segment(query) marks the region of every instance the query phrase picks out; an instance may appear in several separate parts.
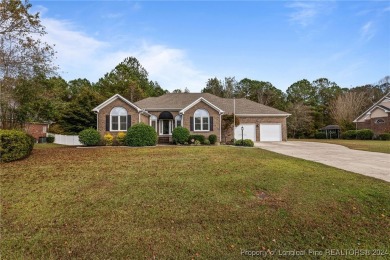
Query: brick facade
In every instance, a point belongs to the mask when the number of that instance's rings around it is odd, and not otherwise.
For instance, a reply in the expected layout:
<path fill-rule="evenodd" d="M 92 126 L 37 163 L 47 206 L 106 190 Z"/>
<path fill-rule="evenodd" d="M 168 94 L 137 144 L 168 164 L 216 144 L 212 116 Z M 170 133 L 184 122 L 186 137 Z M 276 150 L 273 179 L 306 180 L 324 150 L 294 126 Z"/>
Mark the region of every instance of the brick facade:
<path fill-rule="evenodd" d="M 388 117 L 378 117 L 369 119 L 364 122 L 358 122 L 357 125 L 357 129 L 371 129 L 376 135 L 384 133 L 390 132 L 390 115 L 386 116 Z M 375 122 L 379 119 L 381 119 L 385 122 L 379 124 Z"/>
<path fill-rule="evenodd" d="M 192 135 L 203 135 L 207 138 L 211 135 L 213 134 L 217 136 L 217 141 L 221 140 L 220 131 L 220 117 L 219 112 L 202 101 L 192 107 L 185 112 L 183 117 L 183 127 L 184 127 L 190 130 L 190 118 L 195 116 L 194 115 L 195 111 L 199 109 L 203 109 L 207 111 L 208 112 L 210 117 L 213 117 L 213 131 L 190 131 L 191 136 Z"/>
<path fill-rule="evenodd" d="M 122 100 L 121 99 L 117 99 L 112 102 L 101 109 L 98 114 L 97 125 L 97 129 L 102 136 L 103 136 L 107 133 L 109 133 L 114 136 L 115 136 L 120 132 L 125 132 L 123 131 L 106 131 L 106 115 L 110 115 L 111 110 L 115 107 L 122 107 L 127 110 L 128 115 L 131 115 L 131 125 L 133 125 L 139 123 L 139 114 L 137 110 Z M 146 116 L 142 115 L 141 116 L 142 120 L 147 121 L 143 118 Z M 146 123 L 149 124 L 149 122 Z"/>
<path fill-rule="evenodd" d="M 46 137 L 46 135 L 48 128 L 48 124 L 32 123 L 27 123 L 25 126 L 25 128 L 26 132 L 32 136 L 38 141 L 40 137 Z"/>

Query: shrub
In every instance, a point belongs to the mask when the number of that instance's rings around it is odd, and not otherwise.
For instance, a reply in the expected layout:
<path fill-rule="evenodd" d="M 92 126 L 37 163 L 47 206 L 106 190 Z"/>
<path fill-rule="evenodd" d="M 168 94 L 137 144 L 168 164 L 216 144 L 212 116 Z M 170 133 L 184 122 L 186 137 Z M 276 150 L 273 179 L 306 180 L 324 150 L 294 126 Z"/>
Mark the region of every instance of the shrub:
<path fill-rule="evenodd" d="M 24 132 L 16 130 L 0 130 L 0 162 L 10 162 L 16 160 L 22 159 L 27 157 L 30 155 L 34 145 L 36 141 L 33 137 L 29 135 Z"/>
<path fill-rule="evenodd" d="M 48 135 L 46 138 L 46 142 L 49 143 L 54 143 L 55 137 L 52 135 Z"/>
<path fill-rule="evenodd" d="M 98 131 L 92 128 L 89 128 L 84 130 L 79 133 L 79 140 L 83 145 L 88 146 L 93 146 L 98 145 L 101 139 L 100 135 Z"/>
<path fill-rule="evenodd" d="M 124 145 L 125 141 L 126 133 L 124 132 L 119 132 L 116 137 L 116 140 L 119 145 Z"/>
<path fill-rule="evenodd" d="M 183 127 L 176 127 L 172 132 L 172 138 L 174 143 L 183 144 L 188 141 L 190 134 L 189 130 Z"/>
<path fill-rule="evenodd" d="M 195 143 L 193 142 L 198 141 L 202 144 L 203 144 L 205 140 L 205 136 L 201 135 L 190 135 L 188 141 L 190 143 Z"/>
<path fill-rule="evenodd" d="M 64 134 L 65 132 L 62 127 L 58 124 L 54 123 L 55 124 L 51 124 L 49 127 L 49 132 L 55 134 Z"/>
<path fill-rule="evenodd" d="M 362 130 L 357 130 L 356 135 L 357 139 L 362 140 L 372 140 L 374 135 L 373 131 L 369 129 L 360 129 Z"/>
<path fill-rule="evenodd" d="M 210 145 L 212 143 L 207 139 L 205 139 L 204 144 L 206 145 Z"/>
<path fill-rule="evenodd" d="M 125 140 L 125 144 L 128 146 L 155 146 L 157 142 L 157 134 L 155 130 L 152 126 L 147 125 L 143 123 L 138 123 L 129 128 L 126 135 Z"/>
<path fill-rule="evenodd" d="M 314 136 L 316 140 L 317 139 L 326 139 L 326 133 L 324 132 L 316 132 Z"/>
<path fill-rule="evenodd" d="M 106 133 L 108 134 L 105 134 L 103 138 L 106 145 L 111 146 L 113 145 L 114 138 L 110 133 Z"/>
<path fill-rule="evenodd" d="M 194 143 L 196 145 L 200 145 L 202 143 L 198 140 L 195 140 Z"/>
<path fill-rule="evenodd" d="M 254 142 L 252 140 L 248 139 L 244 139 L 242 143 L 242 140 L 236 140 L 234 144 L 237 146 L 245 146 L 252 147 L 254 146 Z"/>
<path fill-rule="evenodd" d="M 357 131 L 358 130 L 349 130 L 347 131 L 346 131 L 341 134 L 341 138 L 344 139 L 349 139 L 347 140 L 356 139 Z"/>
<path fill-rule="evenodd" d="M 217 136 L 213 134 L 211 135 L 210 135 L 208 139 L 210 142 L 210 144 L 215 144 L 217 141 Z"/>
<path fill-rule="evenodd" d="M 386 133 L 378 135 L 378 139 L 381 140 L 390 140 L 390 133 Z"/>

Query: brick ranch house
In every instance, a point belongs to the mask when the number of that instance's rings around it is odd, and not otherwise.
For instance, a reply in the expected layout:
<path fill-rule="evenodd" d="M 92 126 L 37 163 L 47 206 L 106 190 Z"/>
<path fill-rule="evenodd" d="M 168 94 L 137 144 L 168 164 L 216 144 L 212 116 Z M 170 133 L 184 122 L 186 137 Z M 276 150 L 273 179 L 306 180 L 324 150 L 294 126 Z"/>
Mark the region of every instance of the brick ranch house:
<path fill-rule="evenodd" d="M 380 134 L 390 132 L 390 92 L 389 92 L 377 102 L 369 108 L 363 113 L 353 121 L 356 125 L 356 129 L 371 129 L 376 135 Z"/>
<path fill-rule="evenodd" d="M 118 94 L 113 96 L 92 110 L 97 114 L 97 129 L 101 135 L 109 133 L 115 136 L 118 132 L 126 131 L 131 125 L 142 122 L 155 128 L 159 138 L 160 143 L 172 141 L 172 130 L 179 125 L 190 130 L 191 135 L 201 134 L 207 137 L 212 134 L 216 135 L 219 141 L 223 142 L 232 140 L 234 135 L 236 139 L 241 139 L 242 126 L 244 130 L 244 139 L 250 139 L 254 141 L 287 141 L 287 136 L 286 119 L 290 114 L 271 107 L 260 104 L 243 98 L 237 99 L 231 99 L 221 98 L 208 93 L 171 93 L 156 97 L 150 97 L 133 103 Z M 235 133 L 233 133 L 233 127 L 224 134 L 222 130 L 222 116 L 225 114 L 232 114 L 235 112 L 240 121 L 240 125 L 235 128 Z"/>

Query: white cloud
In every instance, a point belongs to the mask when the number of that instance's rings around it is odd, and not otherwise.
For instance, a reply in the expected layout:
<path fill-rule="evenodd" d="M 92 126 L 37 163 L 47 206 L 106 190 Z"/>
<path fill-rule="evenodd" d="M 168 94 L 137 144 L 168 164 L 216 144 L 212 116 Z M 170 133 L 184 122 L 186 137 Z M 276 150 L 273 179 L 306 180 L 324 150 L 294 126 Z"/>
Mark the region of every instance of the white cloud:
<path fill-rule="evenodd" d="M 375 33 L 374 24 L 372 21 L 369 21 L 362 26 L 360 30 L 361 39 L 364 41 L 369 41 L 373 36 L 374 38 Z"/>
<path fill-rule="evenodd" d="M 294 1 L 286 6 L 294 10 L 290 15 L 290 22 L 297 23 L 304 27 L 305 27 L 313 23 L 316 18 L 320 15 L 327 14 L 334 8 L 333 1 L 325 1 L 327 2 L 319 1 Z"/>
<path fill-rule="evenodd" d="M 106 73 L 110 72 L 113 68 L 127 57 L 132 56 L 137 58 L 145 69 L 149 72 L 149 80 L 158 81 L 163 88 L 171 91 L 178 88 L 183 89 L 187 87 L 193 92 L 199 91 L 204 86 L 208 76 L 194 67 L 187 54 L 184 50 L 156 44 L 143 43 L 125 48 L 113 46 L 129 46 L 126 44 L 121 45 L 117 42 L 113 43 L 101 41 L 80 31 L 71 23 L 66 21 L 49 18 L 42 18 L 42 23 L 46 28 L 47 34 L 44 39 L 50 44 L 55 45 L 54 48 L 57 52 L 57 58 L 56 63 L 60 68 L 60 74 L 64 79 L 69 80 L 80 78 L 86 78 L 91 81 L 95 82 Z"/>

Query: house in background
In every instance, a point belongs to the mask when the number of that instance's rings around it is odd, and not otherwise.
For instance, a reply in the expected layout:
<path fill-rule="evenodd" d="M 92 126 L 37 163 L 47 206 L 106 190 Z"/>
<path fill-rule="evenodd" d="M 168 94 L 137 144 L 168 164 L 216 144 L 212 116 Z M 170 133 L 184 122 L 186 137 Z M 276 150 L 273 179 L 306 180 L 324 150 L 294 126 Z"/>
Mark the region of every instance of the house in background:
<path fill-rule="evenodd" d="M 389 92 L 377 102 L 369 108 L 363 113 L 353 121 L 356 125 L 356 129 L 370 129 L 376 134 L 380 134 L 390 132 L 390 92 Z"/>
<path fill-rule="evenodd" d="M 208 93 L 171 93 L 156 97 L 150 97 L 134 103 L 117 94 L 107 100 L 92 110 L 97 114 L 97 128 L 101 135 L 108 133 L 115 135 L 119 132 L 126 131 L 131 125 L 142 122 L 155 128 L 159 138 L 160 143 L 168 142 L 172 141 L 172 130 L 176 127 L 181 126 L 190 130 L 190 134 L 194 135 L 198 134 L 207 137 L 212 134 L 216 135 L 219 141 L 231 141 L 232 138 L 241 139 L 241 129 L 244 129 L 244 139 L 250 139 L 254 141 L 286 141 L 287 137 L 286 118 L 290 115 L 280 110 L 248 100 L 244 98 L 238 99 L 227 99 L 218 97 Z M 225 114 L 234 114 L 240 119 L 240 125 L 224 134 L 222 130 L 222 116 Z"/>
<path fill-rule="evenodd" d="M 48 132 L 49 124 L 47 123 L 26 123 L 25 126 L 25 131 L 36 139 L 37 142 L 43 142 L 44 138 L 46 138 L 47 130 Z"/>

